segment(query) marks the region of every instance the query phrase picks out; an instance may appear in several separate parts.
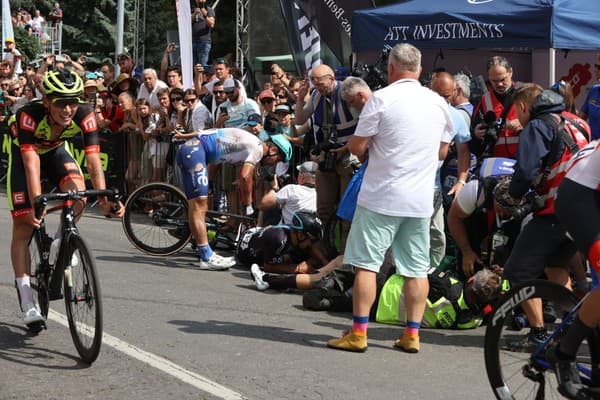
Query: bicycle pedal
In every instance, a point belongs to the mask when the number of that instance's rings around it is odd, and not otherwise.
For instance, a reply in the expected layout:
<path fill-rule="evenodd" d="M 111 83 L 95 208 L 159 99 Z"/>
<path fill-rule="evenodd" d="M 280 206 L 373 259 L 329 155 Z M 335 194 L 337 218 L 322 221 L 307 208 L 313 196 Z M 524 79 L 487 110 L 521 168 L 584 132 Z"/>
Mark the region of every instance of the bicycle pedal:
<path fill-rule="evenodd" d="M 39 321 L 41 322 L 35 322 L 28 325 L 27 324 L 27 329 L 29 333 L 33 334 L 37 334 L 43 330 L 47 329 L 46 323 L 43 321 Z"/>

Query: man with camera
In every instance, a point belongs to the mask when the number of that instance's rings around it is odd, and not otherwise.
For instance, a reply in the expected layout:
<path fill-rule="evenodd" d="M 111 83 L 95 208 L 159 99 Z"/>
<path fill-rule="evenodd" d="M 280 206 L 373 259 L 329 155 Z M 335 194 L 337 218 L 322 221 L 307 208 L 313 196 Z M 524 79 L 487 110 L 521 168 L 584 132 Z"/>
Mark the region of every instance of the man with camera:
<path fill-rule="evenodd" d="M 15 74 L 19 74 L 23 72 L 21 66 L 21 62 L 23 57 L 20 51 L 16 47 L 14 38 L 10 37 L 5 40 L 2 59 L 10 62 L 13 67 Z"/>
<path fill-rule="evenodd" d="M 512 78 L 513 70 L 511 65 L 506 58 L 499 56 L 493 56 L 488 60 L 487 67 L 489 90 L 487 86 L 480 88 L 484 91 L 481 99 L 474 109 L 471 126 L 473 139 L 470 143 L 470 149 L 479 159 L 492 156 L 497 157 L 516 158 L 519 141 L 519 133 L 522 129 L 513 103 L 514 85 Z"/>
<path fill-rule="evenodd" d="M 295 105 L 295 125 L 302 125 L 311 117 L 313 121 L 314 133 L 314 144 L 311 151 L 313 161 L 317 161 L 320 166 L 316 176 L 317 204 L 317 214 L 321 220 L 327 223 L 335 213 L 338 204 L 354 172 L 354 168 L 346 162 L 348 153 L 347 141 L 354 133 L 358 119 L 358 111 L 350 106 L 341 94 L 341 82 L 335 80 L 334 72 L 329 66 L 322 64 L 313 69 L 309 77 L 301 84 L 298 95 L 298 100 Z M 348 227 L 346 224 L 344 231 L 342 241 L 347 237 Z M 316 88 L 309 96 L 310 83 Z M 307 134 L 306 140 L 310 140 Z"/>
<path fill-rule="evenodd" d="M 206 4 L 206 0 L 191 0 L 192 18 L 192 38 L 193 60 L 194 65 L 198 64 L 207 66 L 212 42 L 211 33 L 215 26 L 215 17 L 216 15 L 213 9 Z"/>
<path fill-rule="evenodd" d="M 565 106 L 563 97 L 550 90 L 544 90 L 537 85 L 528 84 L 515 91 L 514 104 L 520 123 L 524 128 L 520 135 L 520 141 L 516 156 L 517 161 L 514 174 L 508 190 L 510 197 L 503 202 L 508 206 L 522 203 L 522 198 L 530 198 L 534 204 L 533 217 L 523 228 L 504 267 L 504 277 L 510 281 L 511 285 L 539 278 L 545 273 L 548 279 L 570 287 L 569 274 L 565 267 L 567 263 L 576 252 L 576 248 L 557 219 L 554 208 L 555 194 L 566 172 L 568 162 L 580 148 L 584 147 L 590 132 L 589 126 L 582 120 L 571 114 L 563 114 Z M 541 299 L 526 300 L 522 305 L 528 319 L 531 330 L 522 340 L 507 344 L 512 351 L 528 352 L 544 341 L 547 337 L 542 314 Z M 533 196 L 529 194 L 533 190 Z"/>

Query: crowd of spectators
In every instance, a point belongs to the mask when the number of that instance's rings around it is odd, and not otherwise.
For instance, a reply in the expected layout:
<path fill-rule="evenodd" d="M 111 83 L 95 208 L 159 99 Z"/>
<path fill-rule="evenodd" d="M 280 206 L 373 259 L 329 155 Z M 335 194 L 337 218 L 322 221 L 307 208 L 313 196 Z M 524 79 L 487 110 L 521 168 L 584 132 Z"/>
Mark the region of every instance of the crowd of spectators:
<path fill-rule="evenodd" d="M 118 54 L 119 76 L 110 61 L 91 71 L 86 68 L 85 59 L 48 55 L 39 68 L 25 66 L 12 38 L 5 40 L 6 49 L 0 67 L 0 126 L 7 130 L 9 117 L 22 105 L 42 96 L 38 86 L 45 70 L 60 68 L 73 69 L 85 79 L 84 99 L 94 106 L 99 125 L 105 134 L 122 137 L 126 162 L 122 172 L 128 193 L 147 182 L 171 180 L 177 185 L 173 138 L 214 128 L 240 128 L 266 142 L 280 134 L 295 146 L 291 162 L 255 170 L 253 204 L 239 204 L 236 166 L 224 166 L 216 177 L 230 212 L 258 216 L 262 225 L 293 224 L 297 212 L 309 213 L 324 228 L 335 216 L 357 171 L 364 173 L 358 197 L 348 201 L 357 209 L 352 220 L 338 219 L 341 233 L 333 250 L 330 242 L 323 244 L 323 234 L 289 236 L 290 250 L 299 243 L 320 257 L 286 258 L 285 267 L 277 266 L 278 257 L 252 260 L 252 272 L 258 288 L 265 291 L 273 281 L 275 288 L 313 288 L 326 279 L 320 268 L 355 273 L 353 323 L 350 334 L 330 341 L 328 346 L 353 351 L 365 351 L 367 326 L 377 292 L 383 289 L 375 283 L 387 254 L 402 280 L 403 295 L 406 328 L 395 345 L 408 352 L 419 351 L 418 334 L 430 293 L 431 267 L 452 270 L 453 277 L 464 284 L 465 293 L 474 293 L 472 304 L 488 301 L 499 293 L 503 266 L 514 283 L 523 280 L 515 264 L 529 262 L 528 278 L 544 274 L 572 288 L 586 291 L 582 260 L 565 247 L 559 266 L 547 263 L 555 251 L 570 244 L 553 218 L 552 204 L 543 206 L 544 216 L 535 215 L 520 238 L 520 218 L 512 211 L 523 209 L 528 192 L 536 193 L 547 203 L 558 183 L 543 173 L 545 168 L 559 170 L 575 150 L 570 146 L 557 155 L 552 145 L 556 131 L 547 118 L 566 119 L 579 147 L 591 137 L 598 138 L 597 88 L 593 89 L 580 114 L 573 109 L 573 95 L 569 84 L 561 81 L 547 91 L 533 84 L 515 84 L 511 63 L 505 57 L 493 56 L 487 63 L 487 89 L 475 105 L 470 102 L 471 79 L 466 74 L 434 70 L 427 88 L 421 81 L 420 51 L 409 44 L 396 46 L 390 54 L 387 88 L 374 92 L 357 76 L 339 80 L 330 65 L 320 65 L 311 70 L 308 78 L 297 77 L 273 63 L 266 83 L 255 93 L 249 93 L 238 72 L 225 58 L 217 57 L 209 65 L 210 33 L 215 24 L 214 11 L 198 0 L 193 12 L 194 42 L 194 87 L 184 88 L 180 66 L 168 64 L 168 55 L 176 46 L 168 44 L 159 70 L 139 67 L 129 53 Z M 556 239 L 533 258 L 526 256 L 541 234 L 552 228 Z M 43 20 L 38 10 L 33 17 L 20 10 L 15 21 L 36 33 Z M 534 305 L 524 307 L 533 329 L 527 340 L 543 339 Z M 57 3 L 49 17 L 54 25 L 63 18 Z M 251 242 L 261 248 L 270 248 L 255 231 Z M 545 142 L 531 137 L 533 130 L 545 132 Z M 265 276 L 264 272 L 291 275 L 283 280 Z M 519 258 L 509 255 L 514 244 Z M 585 121 L 589 117 L 592 123 L 591 133 Z M 509 183 L 500 178 L 513 174 Z M 600 58 L 595 70 L 600 78 Z M 508 162 L 510 171 L 499 167 Z M 448 269 L 447 259 L 455 260 Z M 327 308 L 324 302 L 314 308 Z M 482 269 L 487 272 L 474 279 Z"/>

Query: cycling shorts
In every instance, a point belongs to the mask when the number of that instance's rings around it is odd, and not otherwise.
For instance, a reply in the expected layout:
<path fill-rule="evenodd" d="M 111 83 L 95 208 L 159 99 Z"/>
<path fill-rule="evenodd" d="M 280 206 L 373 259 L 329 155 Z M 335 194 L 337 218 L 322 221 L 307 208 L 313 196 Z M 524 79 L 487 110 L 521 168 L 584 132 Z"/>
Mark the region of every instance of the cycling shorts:
<path fill-rule="evenodd" d="M 187 141 L 179 147 L 176 157 L 176 161 L 182 175 L 182 182 L 187 198 L 190 199 L 208 196 L 209 186 L 207 167 L 207 152 L 201 140 L 196 138 Z"/>
<path fill-rule="evenodd" d="M 45 153 L 39 155 L 40 161 L 40 173 L 42 179 L 46 178 L 54 186 L 61 187 L 64 182 L 68 180 L 84 180 L 83 174 L 79 165 L 75 159 L 69 151 L 67 142 L 63 142 L 61 145 Z M 30 202 L 25 171 L 20 149 L 13 141 L 9 155 L 9 165 L 7 185 L 7 195 L 10 210 L 13 218 L 22 217 L 26 215 L 32 210 L 32 206 Z"/>

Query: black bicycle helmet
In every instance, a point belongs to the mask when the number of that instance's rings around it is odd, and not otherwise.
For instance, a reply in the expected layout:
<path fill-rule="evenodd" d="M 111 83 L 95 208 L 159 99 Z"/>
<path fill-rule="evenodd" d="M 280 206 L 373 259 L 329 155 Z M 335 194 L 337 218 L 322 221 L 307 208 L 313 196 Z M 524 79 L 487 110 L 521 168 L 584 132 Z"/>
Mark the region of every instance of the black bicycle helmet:
<path fill-rule="evenodd" d="M 293 229 L 302 232 L 312 241 L 317 241 L 322 239 L 324 235 L 323 227 L 320 219 L 314 214 L 306 212 L 297 212 L 292 216 L 291 227 Z"/>
<path fill-rule="evenodd" d="M 84 84 L 80 76 L 76 73 L 72 71 L 61 69 L 46 72 L 41 83 L 42 90 L 45 96 L 65 98 L 73 99 L 81 97 L 83 93 Z"/>

